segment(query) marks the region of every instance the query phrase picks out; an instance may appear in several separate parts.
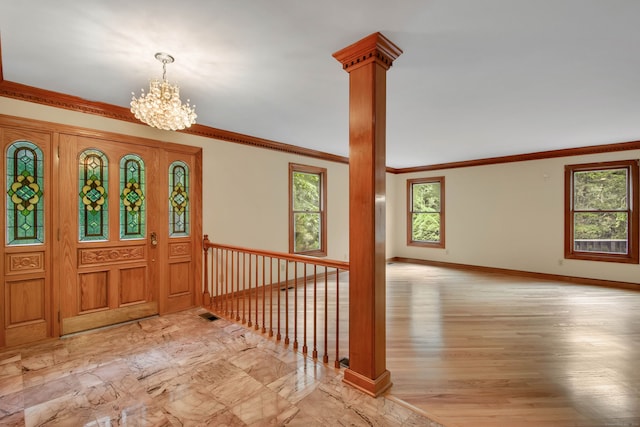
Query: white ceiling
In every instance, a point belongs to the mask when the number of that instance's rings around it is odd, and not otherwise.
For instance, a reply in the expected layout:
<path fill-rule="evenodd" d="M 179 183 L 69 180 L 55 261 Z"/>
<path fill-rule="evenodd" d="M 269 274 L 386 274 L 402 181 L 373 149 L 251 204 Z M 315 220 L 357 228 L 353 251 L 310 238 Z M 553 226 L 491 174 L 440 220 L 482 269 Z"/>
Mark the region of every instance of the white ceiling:
<path fill-rule="evenodd" d="M 0 31 L 4 80 L 127 107 L 133 90 L 138 95 L 150 77 L 161 77 L 161 64 L 153 58 L 156 51 L 170 52 L 177 60 L 167 68 L 167 78 L 181 86 L 182 96 L 196 104 L 200 124 L 345 156 L 348 152 L 348 76 L 331 54 L 378 30 L 404 51 L 387 74 L 387 165 L 398 168 L 636 140 L 640 138 L 640 0 L 628 0 L 226 0 L 138 1 L 124 0 L 17 0 L 0 2 Z"/>

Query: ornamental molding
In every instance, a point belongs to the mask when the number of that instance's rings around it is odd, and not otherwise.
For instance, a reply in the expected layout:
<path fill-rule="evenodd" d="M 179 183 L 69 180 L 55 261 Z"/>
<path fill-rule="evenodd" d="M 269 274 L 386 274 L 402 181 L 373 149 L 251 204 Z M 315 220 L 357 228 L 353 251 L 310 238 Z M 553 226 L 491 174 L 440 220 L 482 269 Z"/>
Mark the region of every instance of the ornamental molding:
<path fill-rule="evenodd" d="M 170 257 L 177 257 L 181 256 L 190 255 L 190 244 L 188 243 L 175 243 L 170 245 Z"/>
<path fill-rule="evenodd" d="M 364 65 L 374 62 L 382 66 L 387 70 L 392 66 L 394 60 L 398 58 L 403 53 L 401 49 L 379 32 L 376 32 L 345 48 L 333 54 L 334 58 L 342 64 L 345 71 L 350 72 Z"/>
<path fill-rule="evenodd" d="M 9 273 L 18 272 L 22 273 L 34 271 L 43 271 L 44 253 L 31 253 L 29 254 L 9 254 L 8 257 Z"/>
<path fill-rule="evenodd" d="M 79 265 L 88 265 L 104 263 L 139 260 L 144 259 L 145 255 L 144 246 L 136 246 L 134 247 L 101 249 L 79 249 Z"/>

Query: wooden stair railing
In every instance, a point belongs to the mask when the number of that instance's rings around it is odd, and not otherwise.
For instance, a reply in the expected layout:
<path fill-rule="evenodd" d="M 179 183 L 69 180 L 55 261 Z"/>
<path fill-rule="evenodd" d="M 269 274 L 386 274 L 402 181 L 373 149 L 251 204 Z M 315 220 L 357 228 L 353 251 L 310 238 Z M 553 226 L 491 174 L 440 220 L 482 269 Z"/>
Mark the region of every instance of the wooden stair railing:
<path fill-rule="evenodd" d="M 317 361 L 320 341 L 323 363 L 329 363 L 330 354 L 336 368 L 340 368 L 341 362 L 348 357 L 348 280 L 344 279 L 349 270 L 349 263 L 345 262 L 213 243 L 203 235 L 204 267 L 203 303 L 217 314 L 258 330 L 287 346 L 291 343 L 294 351 L 301 349 L 303 355 L 308 356 L 311 345 L 311 358 Z"/>

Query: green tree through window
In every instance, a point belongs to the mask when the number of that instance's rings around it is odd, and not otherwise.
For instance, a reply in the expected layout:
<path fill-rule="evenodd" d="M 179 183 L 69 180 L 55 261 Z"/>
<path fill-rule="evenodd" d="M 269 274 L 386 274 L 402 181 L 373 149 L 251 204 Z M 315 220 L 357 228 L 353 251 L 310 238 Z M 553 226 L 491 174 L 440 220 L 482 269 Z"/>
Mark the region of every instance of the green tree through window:
<path fill-rule="evenodd" d="M 600 260 L 615 260 L 620 261 L 637 259 L 637 230 L 637 212 L 637 208 L 633 208 L 633 203 L 637 204 L 637 196 L 634 197 L 633 192 L 637 192 L 637 164 L 633 161 L 567 166 L 567 178 L 569 185 L 567 197 L 568 215 L 566 221 L 569 234 L 565 247 L 567 257 Z"/>
<path fill-rule="evenodd" d="M 290 164 L 290 252 L 312 255 L 326 255 L 326 169 L 294 164 Z"/>
<path fill-rule="evenodd" d="M 408 213 L 407 222 L 408 245 L 440 247 L 444 247 L 444 177 L 436 177 L 434 178 L 424 178 L 409 180 L 407 182 Z"/>

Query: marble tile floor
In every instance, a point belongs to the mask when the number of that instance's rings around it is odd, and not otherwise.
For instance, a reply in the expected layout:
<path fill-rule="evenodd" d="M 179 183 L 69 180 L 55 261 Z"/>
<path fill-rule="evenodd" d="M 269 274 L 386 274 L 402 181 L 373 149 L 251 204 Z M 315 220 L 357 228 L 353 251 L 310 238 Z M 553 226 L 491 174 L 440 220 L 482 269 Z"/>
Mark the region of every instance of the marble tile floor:
<path fill-rule="evenodd" d="M 387 397 L 372 398 L 344 384 L 341 371 L 309 359 L 260 334 L 223 319 L 210 322 L 199 315 L 207 311 L 199 308 L 144 320 L 101 330 L 0 351 L 0 426 L 254 426 L 271 425 L 314 426 L 442 426 L 405 404 Z"/>

